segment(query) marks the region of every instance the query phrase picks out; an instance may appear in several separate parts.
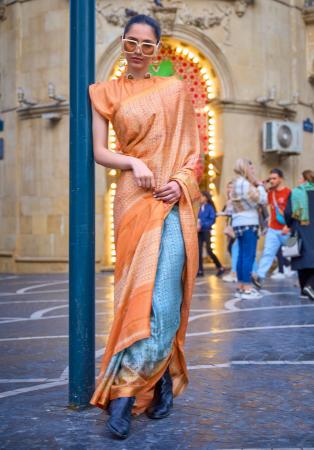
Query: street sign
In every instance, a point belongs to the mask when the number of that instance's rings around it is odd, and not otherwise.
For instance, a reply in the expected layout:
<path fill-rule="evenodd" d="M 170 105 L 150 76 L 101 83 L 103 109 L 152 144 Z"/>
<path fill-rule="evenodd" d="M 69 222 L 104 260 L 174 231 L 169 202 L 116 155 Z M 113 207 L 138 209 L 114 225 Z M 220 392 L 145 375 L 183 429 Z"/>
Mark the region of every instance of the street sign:
<path fill-rule="evenodd" d="M 314 125 L 310 118 L 307 118 L 307 119 L 303 121 L 303 130 L 306 132 L 313 133 L 314 131 Z"/>

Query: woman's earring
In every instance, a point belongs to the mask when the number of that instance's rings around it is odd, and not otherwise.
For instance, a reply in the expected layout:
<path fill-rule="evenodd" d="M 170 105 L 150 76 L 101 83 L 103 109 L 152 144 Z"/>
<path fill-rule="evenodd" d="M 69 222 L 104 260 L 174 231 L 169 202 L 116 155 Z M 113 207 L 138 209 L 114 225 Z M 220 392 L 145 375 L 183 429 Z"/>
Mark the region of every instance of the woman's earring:
<path fill-rule="evenodd" d="M 127 63 L 124 53 L 122 52 L 120 55 L 119 60 L 120 66 L 125 66 Z"/>

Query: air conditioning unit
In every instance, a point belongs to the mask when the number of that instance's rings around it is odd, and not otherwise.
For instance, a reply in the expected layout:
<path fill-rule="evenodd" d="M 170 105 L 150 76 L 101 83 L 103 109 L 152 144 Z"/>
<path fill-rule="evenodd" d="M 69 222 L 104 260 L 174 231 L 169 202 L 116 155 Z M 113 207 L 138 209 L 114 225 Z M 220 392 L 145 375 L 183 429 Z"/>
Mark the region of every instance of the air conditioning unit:
<path fill-rule="evenodd" d="M 268 121 L 264 123 L 263 132 L 263 151 L 268 153 L 273 152 L 280 154 L 291 155 L 300 154 L 303 149 L 303 135 L 302 124 L 292 122 L 284 121 Z"/>

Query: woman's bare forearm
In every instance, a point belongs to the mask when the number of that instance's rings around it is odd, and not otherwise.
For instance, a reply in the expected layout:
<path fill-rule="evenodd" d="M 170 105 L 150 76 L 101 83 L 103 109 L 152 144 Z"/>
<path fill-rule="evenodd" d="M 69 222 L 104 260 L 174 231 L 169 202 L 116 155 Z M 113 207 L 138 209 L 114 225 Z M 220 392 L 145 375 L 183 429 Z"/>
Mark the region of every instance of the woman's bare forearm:
<path fill-rule="evenodd" d="M 94 150 L 94 156 L 95 162 L 107 168 L 117 169 L 124 170 L 132 170 L 132 163 L 134 158 L 133 157 L 115 153 L 104 147 L 95 147 Z"/>

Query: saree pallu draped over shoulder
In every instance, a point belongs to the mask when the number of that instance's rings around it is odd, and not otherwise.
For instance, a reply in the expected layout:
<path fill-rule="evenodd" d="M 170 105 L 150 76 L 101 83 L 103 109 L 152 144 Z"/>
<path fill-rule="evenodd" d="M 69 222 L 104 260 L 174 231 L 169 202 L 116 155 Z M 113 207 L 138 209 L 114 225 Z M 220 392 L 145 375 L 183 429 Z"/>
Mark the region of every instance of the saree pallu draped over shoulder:
<path fill-rule="evenodd" d="M 119 152 L 141 159 L 154 174 L 157 188 L 161 188 L 171 180 L 177 181 L 182 189 L 178 214 L 185 251 L 185 260 L 182 275 L 182 299 L 177 330 L 173 338 L 170 352 L 152 371 L 138 378 L 133 375 L 129 381 L 117 382 L 117 373 L 109 369 L 113 359 L 124 352 L 134 344 L 151 337 L 151 322 L 152 302 L 161 244 L 167 246 L 167 242 L 162 242 L 165 222 L 172 211 L 173 206 L 155 199 L 152 193 L 137 186 L 132 171 L 123 171 L 118 182 L 114 206 L 116 256 L 115 279 L 115 315 L 103 358 L 95 392 L 90 403 L 105 409 L 111 399 L 124 396 L 137 396 L 133 412 L 137 414 L 143 412 L 151 404 L 155 385 L 168 366 L 173 380 L 173 393 L 178 396 L 189 382 L 183 348 L 188 321 L 193 286 L 198 266 L 198 247 L 195 215 L 192 207 L 199 197 L 199 191 L 194 172 L 195 165 L 199 157 L 199 138 L 194 109 L 183 82 L 174 77 L 165 78 L 153 77 L 145 80 L 129 80 L 125 78 L 91 85 L 89 91 L 93 106 L 101 115 L 112 123 L 119 145 Z"/>

